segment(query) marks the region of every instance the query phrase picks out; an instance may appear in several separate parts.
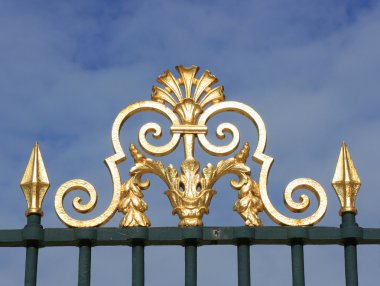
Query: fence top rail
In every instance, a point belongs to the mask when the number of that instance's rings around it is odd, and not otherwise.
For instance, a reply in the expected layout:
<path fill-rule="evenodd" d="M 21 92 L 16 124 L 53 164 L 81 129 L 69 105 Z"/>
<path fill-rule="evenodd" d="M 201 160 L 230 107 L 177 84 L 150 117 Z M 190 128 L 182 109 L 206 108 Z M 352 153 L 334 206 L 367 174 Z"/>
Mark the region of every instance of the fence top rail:
<path fill-rule="evenodd" d="M 265 245 L 275 244 L 280 245 L 290 245 L 297 242 L 307 245 L 335 244 L 342 245 L 349 240 L 353 241 L 357 244 L 380 244 L 380 228 L 343 227 L 339 228 L 333 227 L 294 227 L 278 226 L 254 228 L 240 227 L 156 227 L 147 228 L 145 227 L 127 228 L 123 229 L 117 228 L 84 228 L 80 229 L 66 228 L 53 228 L 39 229 L 27 228 L 16 230 L 0 230 L 0 247 L 23 247 L 29 244 L 34 243 L 40 247 L 57 246 L 79 246 L 82 244 L 87 244 L 93 246 L 109 246 L 126 245 L 130 246 L 137 242 L 142 243 L 147 246 L 160 245 L 185 245 L 189 242 L 195 243 L 199 246 L 206 245 L 236 245 L 242 242 L 248 243 L 252 245 L 258 244 Z"/>

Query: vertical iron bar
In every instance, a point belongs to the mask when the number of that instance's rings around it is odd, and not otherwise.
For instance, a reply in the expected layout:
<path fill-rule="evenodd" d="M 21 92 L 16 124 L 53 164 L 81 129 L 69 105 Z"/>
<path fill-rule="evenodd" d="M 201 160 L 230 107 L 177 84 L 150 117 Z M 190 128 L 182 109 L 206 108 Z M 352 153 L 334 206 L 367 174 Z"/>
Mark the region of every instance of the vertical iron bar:
<path fill-rule="evenodd" d="M 87 244 L 81 244 L 79 247 L 79 258 L 78 277 L 78 286 L 90 286 L 91 272 L 91 247 L 89 243 L 85 243 Z"/>
<path fill-rule="evenodd" d="M 25 272 L 24 285 L 27 286 L 36 286 L 37 276 L 38 253 L 38 242 L 28 242 L 26 248 L 26 253 Z M 41 224 L 41 216 L 36 214 L 32 214 L 27 217 L 27 224 L 25 228 L 27 230 L 35 228 L 42 228 Z"/>
<path fill-rule="evenodd" d="M 238 263 L 238 286 L 250 286 L 251 283 L 250 278 L 250 247 L 248 242 L 241 242 L 237 245 Z"/>
<path fill-rule="evenodd" d="M 344 245 L 345 259 L 345 268 L 346 286 L 357 286 L 358 284 L 357 258 L 357 253 L 356 242 L 353 240 L 347 240 Z M 355 219 L 355 214 L 347 212 L 342 214 L 342 223 L 341 228 L 349 227 L 353 227 L 357 226 Z"/>
<path fill-rule="evenodd" d="M 293 286 L 303 286 L 305 285 L 304 266 L 304 257 L 303 244 L 300 242 L 295 242 L 291 244 L 292 265 L 292 272 Z"/>
<path fill-rule="evenodd" d="M 197 284 L 197 247 L 195 243 L 190 243 L 185 246 L 185 286 L 196 286 Z"/>
<path fill-rule="evenodd" d="M 358 284 L 357 262 L 357 252 L 356 245 L 354 244 L 345 244 L 345 265 L 346 285 L 349 286 L 357 286 Z"/>
<path fill-rule="evenodd" d="M 144 247 L 143 243 L 137 243 L 132 246 L 132 286 L 144 286 Z"/>
<path fill-rule="evenodd" d="M 25 286 L 35 286 L 36 284 L 37 276 L 37 272 L 38 252 L 38 247 L 34 246 L 28 246 L 26 250 L 26 255 L 25 276 Z"/>

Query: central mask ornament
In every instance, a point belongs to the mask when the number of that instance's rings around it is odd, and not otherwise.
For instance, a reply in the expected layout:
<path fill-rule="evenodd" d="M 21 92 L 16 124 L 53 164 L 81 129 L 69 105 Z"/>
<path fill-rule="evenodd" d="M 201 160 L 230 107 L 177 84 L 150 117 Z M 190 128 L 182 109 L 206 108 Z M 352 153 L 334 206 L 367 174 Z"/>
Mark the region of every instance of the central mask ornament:
<path fill-rule="evenodd" d="M 219 80 L 207 70 L 198 78 L 196 76 L 199 70 L 195 65 L 190 67 L 179 66 L 175 67 L 180 75 L 177 79 L 169 70 L 156 79 L 162 86 L 153 86 L 151 100 L 137 102 L 128 106 L 119 113 L 114 122 L 111 135 L 115 154 L 105 160 L 113 181 L 113 195 L 110 205 L 101 215 L 89 220 L 77 220 L 68 215 L 63 206 L 64 197 L 73 190 L 83 190 L 91 197 L 87 204 L 82 204 L 79 197 L 74 198 L 73 206 L 76 211 L 87 214 L 96 206 L 97 194 L 94 187 L 88 182 L 80 179 L 67 181 L 58 189 L 55 200 L 55 207 L 59 218 L 67 225 L 73 227 L 92 227 L 104 224 L 112 218 L 117 211 L 122 212 L 124 216 L 120 223 L 120 227 L 150 226 L 150 221 L 146 214 L 149 205 L 143 200 L 143 193 L 150 185 L 150 181 L 141 179 L 145 174 L 153 174 L 159 177 L 168 188 L 165 192 L 173 208 L 172 213 L 178 215 L 180 219 L 179 226 L 203 226 L 202 218 L 204 214 L 208 214 L 211 201 L 216 192 L 213 188 L 216 182 L 225 174 L 233 174 L 236 178 L 231 181 L 231 186 L 238 191 L 238 196 L 233 208 L 244 220 L 246 226 L 259 226 L 263 224 L 257 213 L 264 210 L 275 223 L 286 225 L 311 225 L 320 221 L 327 209 L 327 197 L 322 187 L 312 179 L 300 178 L 289 183 L 284 192 L 284 203 L 291 212 L 302 212 L 309 208 L 309 197 L 301 195 L 296 203 L 292 197 L 293 192 L 302 188 L 313 192 L 318 200 L 318 208 L 312 215 L 300 219 L 290 218 L 278 212 L 269 199 L 267 188 L 268 175 L 274 159 L 264 153 L 266 144 L 266 131 L 264 123 L 258 113 L 249 106 L 239 102 L 225 100 L 222 86 L 214 86 Z M 140 128 L 138 140 L 142 150 L 130 143 L 129 150 L 135 164 L 130 170 L 130 178 L 122 183 L 117 165 L 126 159 L 120 140 L 120 130 L 132 115 L 147 111 L 159 113 L 171 122 L 171 138 L 167 144 L 160 146 L 151 145 L 146 138 L 149 133 L 153 133 L 153 138 L 160 138 L 162 134 L 161 126 L 156 123 L 147 123 Z M 251 158 L 261 166 L 258 183 L 252 179 L 250 168 L 245 164 L 250 156 L 250 145 L 246 143 L 238 150 L 240 143 L 239 130 L 231 123 L 222 123 L 216 128 L 217 139 L 224 139 L 227 132 L 231 134 L 231 142 L 222 146 L 212 144 L 207 138 L 208 130 L 207 121 L 217 114 L 230 111 L 248 118 L 253 124 L 259 137 Z M 185 157 L 179 172 L 171 163 L 166 168 L 162 162 L 145 157 L 144 152 L 156 157 L 168 155 L 176 149 L 182 138 Z M 209 163 L 201 169 L 200 163 L 194 157 L 194 145 L 197 141 L 203 150 L 211 155 L 229 157 L 218 162 L 215 166 Z"/>

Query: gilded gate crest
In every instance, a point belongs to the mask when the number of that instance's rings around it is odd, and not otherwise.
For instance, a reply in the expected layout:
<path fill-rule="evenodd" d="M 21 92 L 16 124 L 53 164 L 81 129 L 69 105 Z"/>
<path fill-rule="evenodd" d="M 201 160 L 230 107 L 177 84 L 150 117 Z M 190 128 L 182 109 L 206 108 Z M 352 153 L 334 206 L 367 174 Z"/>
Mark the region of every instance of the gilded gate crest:
<path fill-rule="evenodd" d="M 149 206 L 143 199 L 143 191 L 149 187 L 149 180 L 142 181 L 141 177 L 148 173 L 156 175 L 169 187 L 165 192 L 173 208 L 173 214 L 177 214 L 180 219 L 179 226 L 201 226 L 203 214 L 208 213 L 211 201 L 216 192 L 213 187 L 217 180 L 226 174 L 234 174 L 238 178 L 231 181 L 232 187 L 238 191 L 238 197 L 233 208 L 244 220 L 247 226 L 263 225 L 258 215 L 263 209 L 275 223 L 286 225 L 312 225 L 320 221 L 324 215 L 327 207 L 327 198 L 325 192 L 319 183 L 311 179 L 299 178 L 289 183 L 284 192 L 284 201 L 287 208 L 293 212 L 302 212 L 309 208 L 309 198 L 305 195 L 299 196 L 299 202 L 295 202 L 292 197 L 294 191 L 302 188 L 311 191 L 316 195 L 318 202 L 317 210 L 310 216 L 299 219 L 287 217 L 279 212 L 270 201 L 267 188 L 267 179 L 274 159 L 264 153 L 266 144 L 266 131 L 264 123 L 258 113 L 249 106 L 239 102 L 225 100 L 222 86 L 214 86 L 219 80 L 207 70 L 197 79 L 199 68 L 195 66 L 189 67 L 177 66 L 178 79 L 168 70 L 156 80 L 163 86 L 153 86 L 151 100 L 137 102 L 128 106 L 119 113 L 114 122 L 112 129 L 112 142 L 115 154 L 105 160 L 113 181 L 113 195 L 110 205 L 100 216 L 89 220 L 77 220 L 68 215 L 63 206 L 64 197 L 72 190 L 82 190 L 90 196 L 88 204 L 82 204 L 79 197 L 74 198 L 73 206 L 76 211 L 87 214 L 95 207 L 97 199 L 95 188 L 87 181 L 77 179 L 66 182 L 58 189 L 55 199 L 55 209 L 62 222 L 71 227 L 87 227 L 100 226 L 110 220 L 118 210 L 124 214 L 120 223 L 120 227 L 150 226 L 150 221 L 145 212 Z M 120 130 L 130 117 L 139 112 L 146 111 L 156 112 L 166 117 L 171 123 L 171 139 L 165 145 L 157 146 L 150 144 L 146 139 L 146 135 L 152 131 L 155 138 L 159 138 L 163 132 L 157 123 L 148 123 L 141 127 L 138 138 L 141 149 L 148 154 L 155 156 L 166 156 L 176 149 L 181 139 L 183 139 L 185 158 L 181 165 L 181 171 L 170 165 L 166 167 L 160 162 L 146 157 L 135 145 L 131 144 L 129 150 L 135 164 L 130 170 L 130 178 L 123 182 L 116 166 L 127 158 L 120 143 Z M 227 131 L 233 139 L 224 146 L 213 145 L 207 138 L 209 130 L 206 122 L 215 115 L 227 111 L 239 113 L 251 121 L 258 134 L 258 142 L 253 144 L 245 143 L 239 150 L 240 138 L 238 128 L 230 123 L 222 123 L 217 127 L 216 134 L 219 139 L 223 139 Z M 202 168 L 194 156 L 194 145 L 197 141 L 204 151 L 215 156 L 227 156 L 236 153 L 231 157 L 220 161 L 214 166 L 210 163 Z M 252 180 L 250 168 L 245 163 L 250 156 L 261 167 L 258 182 Z"/>

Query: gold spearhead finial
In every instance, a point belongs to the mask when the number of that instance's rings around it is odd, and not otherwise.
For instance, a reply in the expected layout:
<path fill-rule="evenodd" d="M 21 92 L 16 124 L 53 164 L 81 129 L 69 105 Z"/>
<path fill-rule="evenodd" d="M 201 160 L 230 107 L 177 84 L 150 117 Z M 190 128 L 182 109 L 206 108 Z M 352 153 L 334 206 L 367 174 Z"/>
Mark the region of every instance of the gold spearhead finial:
<path fill-rule="evenodd" d="M 344 141 L 340 151 L 335 173 L 332 181 L 332 185 L 336 192 L 341 203 L 341 208 L 339 212 L 340 216 L 341 215 L 346 212 L 357 213 L 355 206 L 355 201 L 359 190 L 361 186 L 361 182 L 349 152 Z"/>
<path fill-rule="evenodd" d="M 23 191 L 28 207 L 26 211 L 25 215 L 28 216 L 32 214 L 44 215 L 41 208 L 43 199 L 50 185 L 50 184 L 40 151 L 38 143 L 36 143 L 33 149 L 28 163 L 25 172 L 21 181 L 20 185 Z"/>

